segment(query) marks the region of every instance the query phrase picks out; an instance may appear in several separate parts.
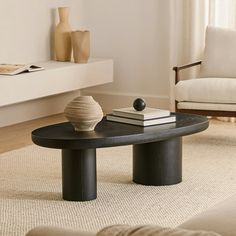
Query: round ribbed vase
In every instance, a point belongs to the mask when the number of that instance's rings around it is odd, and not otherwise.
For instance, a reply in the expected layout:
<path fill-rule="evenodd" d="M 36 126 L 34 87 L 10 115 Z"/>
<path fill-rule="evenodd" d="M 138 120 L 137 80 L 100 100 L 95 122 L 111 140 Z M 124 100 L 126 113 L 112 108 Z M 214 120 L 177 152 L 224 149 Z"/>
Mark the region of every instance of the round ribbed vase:
<path fill-rule="evenodd" d="M 78 97 L 77 97 L 69 103 L 66 107 L 64 111 L 64 113 L 66 117 L 73 126 L 76 131 L 90 131 L 94 130 L 94 129 L 97 124 L 97 123 L 101 121 L 103 117 L 103 113 L 101 108 L 99 104 L 94 100 L 92 96 L 80 96 Z"/>

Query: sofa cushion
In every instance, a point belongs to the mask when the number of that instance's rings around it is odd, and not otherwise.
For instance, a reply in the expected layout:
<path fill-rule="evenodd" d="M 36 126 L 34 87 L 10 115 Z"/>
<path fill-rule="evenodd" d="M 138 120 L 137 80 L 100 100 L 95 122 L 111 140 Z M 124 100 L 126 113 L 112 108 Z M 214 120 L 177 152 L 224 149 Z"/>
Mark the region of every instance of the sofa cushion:
<path fill-rule="evenodd" d="M 175 86 L 175 99 L 178 101 L 201 102 L 206 103 L 223 103 L 236 104 L 236 79 L 230 78 L 199 78 L 197 79 L 183 80 L 178 82 Z"/>
<path fill-rule="evenodd" d="M 168 228 L 159 226 L 145 225 L 138 226 L 120 225 L 113 225 L 105 228 L 100 231 L 95 235 L 98 236 L 221 236 L 221 235 L 212 231 L 207 231 L 197 230 L 191 231 L 193 230 L 188 230 L 177 228 Z"/>
<path fill-rule="evenodd" d="M 147 225 L 143 226 L 116 225 L 112 225 L 104 228 L 97 233 L 97 234 L 89 232 L 81 231 L 75 231 L 67 229 L 49 226 L 40 226 L 33 229 L 28 232 L 25 236 L 221 236 L 220 234 L 213 232 L 209 231 L 197 230 L 190 230 L 174 228 L 166 228 L 158 226 L 151 226 Z"/>
<path fill-rule="evenodd" d="M 71 230 L 71 229 L 62 228 L 51 226 L 38 226 L 29 231 L 26 235 L 27 236 L 96 236 L 96 233 L 89 232 L 80 230 L 80 231 Z"/>
<path fill-rule="evenodd" d="M 192 230 L 213 230 L 223 236 L 235 236 L 236 234 L 236 226 L 235 228 L 236 220 L 236 196 L 234 196 L 218 204 L 214 207 L 192 218 L 179 226 L 179 227 Z"/>
<path fill-rule="evenodd" d="M 235 64 L 236 60 L 236 30 L 234 30 L 208 26 L 206 30 L 205 45 L 204 55 L 200 71 L 200 77 L 236 77 L 236 68 Z"/>

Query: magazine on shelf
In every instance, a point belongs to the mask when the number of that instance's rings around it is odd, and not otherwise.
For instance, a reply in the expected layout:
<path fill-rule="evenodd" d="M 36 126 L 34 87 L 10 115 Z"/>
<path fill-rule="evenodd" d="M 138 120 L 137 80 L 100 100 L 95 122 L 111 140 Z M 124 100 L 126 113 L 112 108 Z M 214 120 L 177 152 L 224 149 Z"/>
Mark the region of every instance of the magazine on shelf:
<path fill-rule="evenodd" d="M 123 117 L 136 119 L 140 120 L 144 120 L 158 118 L 170 116 L 170 111 L 168 110 L 159 109 L 155 108 L 150 108 L 148 107 L 146 108 L 142 111 L 137 111 L 132 107 L 126 107 L 128 108 L 113 109 L 112 111 L 112 115 L 117 116 Z"/>
<path fill-rule="evenodd" d="M 36 65 L 30 64 L 0 64 L 0 75 L 16 75 L 23 72 L 32 72 L 42 70 L 45 68 Z"/>
<path fill-rule="evenodd" d="M 112 114 L 108 114 L 106 117 L 107 120 L 110 121 L 135 125 L 146 127 L 146 126 L 157 125 L 169 123 L 175 122 L 176 120 L 176 116 L 174 115 L 172 115 L 165 117 L 150 119 L 142 120 L 129 118 L 118 116 L 116 116 Z"/>

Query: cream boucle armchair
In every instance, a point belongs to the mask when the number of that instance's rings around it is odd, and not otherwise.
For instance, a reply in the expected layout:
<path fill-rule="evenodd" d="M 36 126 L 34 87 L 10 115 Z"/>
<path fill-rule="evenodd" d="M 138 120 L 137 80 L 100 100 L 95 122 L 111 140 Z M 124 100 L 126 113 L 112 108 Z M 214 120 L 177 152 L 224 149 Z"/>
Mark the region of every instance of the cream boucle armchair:
<path fill-rule="evenodd" d="M 202 61 L 200 61 L 182 66 L 177 66 L 173 68 L 175 72 L 175 89 L 176 111 L 180 112 L 193 113 L 212 116 L 236 117 L 236 30 L 233 30 L 208 26 L 206 32 L 204 56 Z M 179 71 L 195 66 L 200 66 L 200 76 L 201 77 L 187 80 L 181 80 Z"/>

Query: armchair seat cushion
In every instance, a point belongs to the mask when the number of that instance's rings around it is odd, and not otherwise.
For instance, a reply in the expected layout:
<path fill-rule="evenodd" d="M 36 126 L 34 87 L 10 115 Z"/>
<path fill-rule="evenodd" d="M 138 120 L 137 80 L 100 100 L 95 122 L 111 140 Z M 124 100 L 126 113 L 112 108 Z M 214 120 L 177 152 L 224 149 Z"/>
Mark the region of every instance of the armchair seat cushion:
<path fill-rule="evenodd" d="M 178 102 L 177 107 L 179 109 L 188 109 L 198 110 L 215 111 L 223 111 L 236 112 L 236 102 L 235 104 L 217 103 L 212 103 L 194 102 Z"/>
<path fill-rule="evenodd" d="M 206 103 L 229 104 L 236 104 L 236 78 L 198 78 L 196 79 L 192 79 L 179 81 L 175 86 L 175 100 L 179 102 L 191 102 Z"/>

